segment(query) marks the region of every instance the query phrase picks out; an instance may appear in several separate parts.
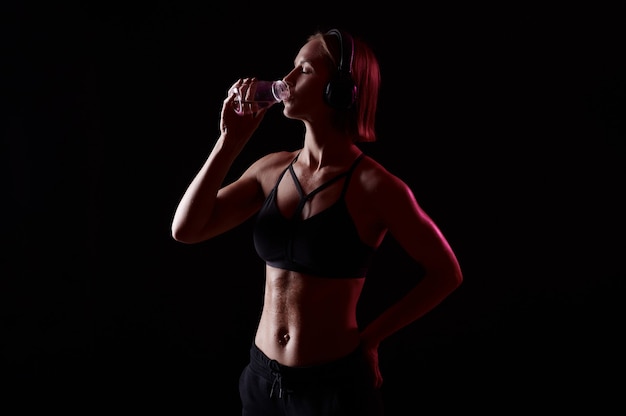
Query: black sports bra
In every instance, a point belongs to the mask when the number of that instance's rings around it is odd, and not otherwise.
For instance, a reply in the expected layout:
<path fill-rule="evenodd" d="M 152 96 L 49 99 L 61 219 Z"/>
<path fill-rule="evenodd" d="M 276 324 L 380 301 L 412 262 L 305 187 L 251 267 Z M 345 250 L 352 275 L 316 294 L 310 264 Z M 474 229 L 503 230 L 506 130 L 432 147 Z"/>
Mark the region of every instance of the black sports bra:
<path fill-rule="evenodd" d="M 281 174 L 265 201 L 257 216 L 253 234 L 255 248 L 259 256 L 269 265 L 279 268 L 325 278 L 359 278 L 365 276 L 371 263 L 375 249 L 362 241 L 347 208 L 345 197 L 352 173 L 363 157 L 363 152 L 353 163 L 349 169 L 333 178 L 306 195 L 293 169 L 293 163 L 297 160 L 297 156 Z M 300 196 L 300 202 L 291 219 L 284 217 L 278 209 L 276 198 L 278 186 L 287 170 L 289 170 Z M 345 179 L 340 196 L 337 201 L 322 211 L 306 219 L 302 219 L 301 212 L 307 202 L 316 194 L 344 177 Z"/>

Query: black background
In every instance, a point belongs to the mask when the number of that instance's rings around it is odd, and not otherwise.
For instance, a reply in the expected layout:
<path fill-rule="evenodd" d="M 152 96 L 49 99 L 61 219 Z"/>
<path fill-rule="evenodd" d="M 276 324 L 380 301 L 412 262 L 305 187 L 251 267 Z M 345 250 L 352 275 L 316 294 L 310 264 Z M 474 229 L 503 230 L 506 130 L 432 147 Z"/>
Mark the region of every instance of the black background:
<path fill-rule="evenodd" d="M 621 383 L 609 375 L 623 373 L 623 300 L 625 111 L 622 4 L 585 6 L 538 4 L 409 6 L 338 2 L 222 4 L 163 1 L 3 3 L 0 15 L 2 113 L 3 257 L 0 373 L 8 384 L 32 393 L 24 404 L 45 404 L 47 408 L 90 414 L 106 408 L 148 412 L 172 408 L 176 414 L 239 414 L 237 381 L 246 359 L 262 300 L 263 265 L 254 252 L 249 223 L 206 243 L 189 246 L 172 241 L 169 229 L 176 203 L 217 139 L 221 103 L 229 86 L 240 76 L 278 79 L 290 70 L 299 48 L 315 29 L 344 28 L 369 42 L 379 57 L 383 79 L 378 122 L 379 141 L 363 148 L 411 186 L 421 204 L 439 225 L 455 249 L 465 273 L 465 283 L 437 309 L 383 343 L 380 352 L 388 414 L 438 414 L 451 409 L 505 412 L 541 407 L 547 410 L 621 408 Z M 383 245 L 368 279 L 359 313 L 364 324 L 413 284 L 417 269 L 389 238 Z M 227 178 L 232 180 L 254 159 L 270 151 L 299 147 L 302 139 L 301 125 L 282 116 L 278 107 L 271 110 Z"/>

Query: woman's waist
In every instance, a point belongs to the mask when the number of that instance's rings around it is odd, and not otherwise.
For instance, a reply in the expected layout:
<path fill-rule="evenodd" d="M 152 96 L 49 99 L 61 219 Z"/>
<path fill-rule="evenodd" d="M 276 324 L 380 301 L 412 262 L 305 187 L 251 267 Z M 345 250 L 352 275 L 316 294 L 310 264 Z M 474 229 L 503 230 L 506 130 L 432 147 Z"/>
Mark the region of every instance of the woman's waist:
<path fill-rule="evenodd" d="M 270 358 L 283 365 L 296 367 L 318 365 L 334 361 L 349 354 L 359 347 L 360 342 L 359 331 L 357 325 L 325 325 L 319 322 L 309 325 L 288 324 L 274 325 L 261 319 L 256 333 L 254 342 L 259 349 Z"/>
<path fill-rule="evenodd" d="M 358 346 L 348 354 L 331 361 L 319 364 L 296 366 L 285 365 L 270 357 L 255 344 L 250 347 L 250 361 L 247 369 L 271 382 L 273 391 L 278 390 L 279 398 L 282 392 L 298 388 L 303 385 L 328 385 L 337 382 L 344 383 L 360 383 L 367 379 L 370 371 L 362 349 Z"/>

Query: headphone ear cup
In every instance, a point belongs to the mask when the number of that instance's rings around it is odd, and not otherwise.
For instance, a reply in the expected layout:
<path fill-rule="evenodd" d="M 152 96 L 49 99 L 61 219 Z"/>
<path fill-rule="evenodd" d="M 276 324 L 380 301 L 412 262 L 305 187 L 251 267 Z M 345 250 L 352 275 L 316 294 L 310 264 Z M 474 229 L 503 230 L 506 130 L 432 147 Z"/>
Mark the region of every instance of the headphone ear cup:
<path fill-rule="evenodd" d="M 339 71 L 335 77 L 327 84 L 325 91 L 325 97 L 327 104 L 336 109 L 343 110 L 350 109 L 354 104 L 356 100 L 356 86 L 350 74 L 340 71 Z"/>

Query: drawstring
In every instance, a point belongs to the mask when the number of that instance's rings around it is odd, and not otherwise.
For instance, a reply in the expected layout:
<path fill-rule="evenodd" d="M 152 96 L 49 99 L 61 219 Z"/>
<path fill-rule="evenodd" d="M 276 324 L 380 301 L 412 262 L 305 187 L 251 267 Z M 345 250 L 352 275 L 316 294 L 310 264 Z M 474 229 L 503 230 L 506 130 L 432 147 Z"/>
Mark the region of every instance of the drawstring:
<path fill-rule="evenodd" d="M 282 385 L 282 376 L 279 369 L 277 361 L 271 359 L 270 364 L 271 371 L 274 378 L 270 392 L 270 398 L 274 397 L 273 396 L 276 385 L 278 384 L 278 397 L 282 399 L 282 394 L 283 390 Z"/>

